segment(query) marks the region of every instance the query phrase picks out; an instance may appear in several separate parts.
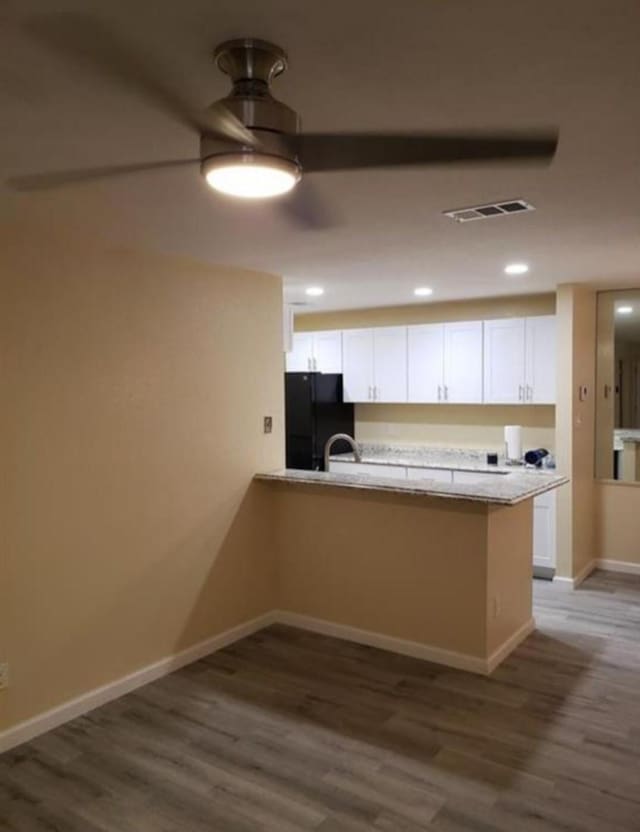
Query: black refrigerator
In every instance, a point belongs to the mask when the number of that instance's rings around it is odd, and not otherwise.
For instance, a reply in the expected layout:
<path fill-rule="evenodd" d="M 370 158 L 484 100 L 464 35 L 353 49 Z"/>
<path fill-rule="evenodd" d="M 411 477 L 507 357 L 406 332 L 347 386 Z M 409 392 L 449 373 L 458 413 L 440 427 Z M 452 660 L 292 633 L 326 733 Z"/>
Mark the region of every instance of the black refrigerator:
<path fill-rule="evenodd" d="M 354 437 L 354 405 L 343 402 L 343 380 L 341 374 L 326 374 L 315 372 L 290 372 L 285 375 L 286 468 L 313 470 L 324 470 L 323 454 L 326 441 L 335 433 L 346 433 Z M 345 441 L 337 441 L 332 448 L 332 453 L 350 452 L 351 448 Z"/>

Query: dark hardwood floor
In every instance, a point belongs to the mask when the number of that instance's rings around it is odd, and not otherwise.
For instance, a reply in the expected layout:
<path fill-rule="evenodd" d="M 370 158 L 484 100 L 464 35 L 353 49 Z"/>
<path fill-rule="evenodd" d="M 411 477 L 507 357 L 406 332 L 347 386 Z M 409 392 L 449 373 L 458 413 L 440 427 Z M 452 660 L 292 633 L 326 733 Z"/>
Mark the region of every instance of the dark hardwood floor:
<path fill-rule="evenodd" d="M 340 832 L 432 830 L 436 832 L 532 832 L 543 830 L 594 832 L 640 831 L 640 578 L 597 572 L 576 592 L 560 591 L 543 581 L 535 584 L 537 631 L 488 679 L 277 625 L 0 757 L 0 829 L 15 832 L 247 832 L 251 830 Z"/>

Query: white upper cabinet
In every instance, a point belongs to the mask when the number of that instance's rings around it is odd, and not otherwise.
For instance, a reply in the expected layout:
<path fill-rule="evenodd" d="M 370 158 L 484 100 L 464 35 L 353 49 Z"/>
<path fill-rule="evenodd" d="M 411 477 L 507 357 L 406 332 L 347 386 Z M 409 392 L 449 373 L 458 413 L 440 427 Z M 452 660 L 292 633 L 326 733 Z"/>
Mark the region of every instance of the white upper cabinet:
<path fill-rule="evenodd" d="M 374 373 L 374 361 L 373 330 L 369 329 L 343 330 L 343 396 L 345 402 L 362 402 L 373 401 Z"/>
<path fill-rule="evenodd" d="M 518 404 L 524 402 L 525 392 L 524 380 L 525 372 L 525 318 L 511 318 L 487 321 L 484 324 L 484 402 L 495 404 Z"/>
<path fill-rule="evenodd" d="M 484 402 L 496 404 L 555 404 L 556 373 L 555 316 L 528 317 L 485 321 Z"/>
<path fill-rule="evenodd" d="M 448 403 L 481 403 L 483 399 L 483 323 L 479 321 L 445 323 L 444 342 L 444 400 Z"/>
<path fill-rule="evenodd" d="M 286 368 L 287 372 L 304 372 L 312 370 L 313 346 L 313 333 L 309 332 L 294 333 L 292 339 L 292 350 L 286 354 Z"/>
<path fill-rule="evenodd" d="M 344 400 L 350 402 L 407 402 L 407 327 L 386 327 L 384 328 L 348 330 L 343 332 L 343 348 Z"/>
<path fill-rule="evenodd" d="M 556 320 L 555 316 L 540 316 L 526 319 L 525 330 L 525 399 L 528 403 L 539 404 L 554 404 L 556 400 Z"/>
<path fill-rule="evenodd" d="M 338 330 L 336 331 L 320 331 L 314 333 L 313 355 L 314 361 L 314 369 L 320 372 L 327 373 L 342 373 L 342 332 Z"/>
<path fill-rule="evenodd" d="M 482 349 L 482 321 L 473 321 L 408 327 L 408 361 L 409 401 L 413 403 L 482 403 Z"/>
<path fill-rule="evenodd" d="M 443 401 L 444 389 L 444 358 L 445 328 L 443 323 L 408 327 L 408 401 L 414 403 L 435 403 Z"/>
<path fill-rule="evenodd" d="M 374 361 L 374 385 L 373 398 L 375 402 L 402 403 L 407 403 L 407 327 L 386 327 L 373 329 Z"/>
<path fill-rule="evenodd" d="M 450 322 L 404 327 L 387 327 L 293 333 L 293 350 L 287 354 L 286 371 L 344 373 L 344 400 L 348 402 L 486 404 L 554 404 L 556 396 L 556 316 L 539 316 L 479 321 Z"/>
<path fill-rule="evenodd" d="M 337 330 L 333 331 L 326 331 L 294 333 L 292 351 L 286 354 L 286 372 L 296 372 L 315 371 L 327 373 L 342 373 L 342 331 Z"/>

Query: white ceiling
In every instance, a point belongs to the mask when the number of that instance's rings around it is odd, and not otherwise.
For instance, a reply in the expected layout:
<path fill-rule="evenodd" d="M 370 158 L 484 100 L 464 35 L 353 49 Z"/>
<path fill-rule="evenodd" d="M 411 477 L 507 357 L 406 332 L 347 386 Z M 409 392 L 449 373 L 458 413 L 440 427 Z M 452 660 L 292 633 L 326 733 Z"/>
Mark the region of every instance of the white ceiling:
<path fill-rule="evenodd" d="M 557 124 L 562 135 L 557 156 L 551 167 L 488 166 L 326 174 L 313 176 L 320 192 L 341 213 L 342 225 L 328 230 L 303 232 L 289 227 L 269 205 L 240 204 L 210 193 L 195 169 L 141 175 L 39 195 L 15 195 L 5 188 L 0 191 L 2 213 L 73 217 L 80 230 L 93 226 L 113 245 L 185 254 L 214 263 L 226 263 L 283 274 L 288 300 L 301 301 L 307 285 L 322 285 L 327 293 L 307 308 L 331 309 L 407 303 L 416 285 L 432 285 L 435 300 L 549 290 L 562 282 L 593 282 L 624 286 L 637 281 L 640 259 L 640 5 L 639 0 L 399 0 L 324 0 L 314 3 L 297 0 L 128 0 L 60 0 L 54 7 L 94 13 L 111 22 L 132 43 L 155 55 L 194 101 L 205 105 L 227 93 L 227 81 L 214 67 L 209 54 L 218 41 L 248 34 L 276 41 L 290 52 L 290 70 L 276 82 L 274 93 L 300 112 L 308 130 L 510 129 Z M 53 6 L 44 0 L 18 0 L 13 6 L 0 4 L 1 39 L 0 100 L 5 128 L 0 133 L 2 177 L 51 169 L 196 156 L 197 137 L 139 100 L 93 76 L 83 75 L 21 34 L 20 19 Z M 537 212 L 460 225 L 441 215 L 448 209 L 517 197 L 533 202 Z M 529 262 L 532 270 L 525 277 L 507 278 L 501 268 L 513 259 Z"/>

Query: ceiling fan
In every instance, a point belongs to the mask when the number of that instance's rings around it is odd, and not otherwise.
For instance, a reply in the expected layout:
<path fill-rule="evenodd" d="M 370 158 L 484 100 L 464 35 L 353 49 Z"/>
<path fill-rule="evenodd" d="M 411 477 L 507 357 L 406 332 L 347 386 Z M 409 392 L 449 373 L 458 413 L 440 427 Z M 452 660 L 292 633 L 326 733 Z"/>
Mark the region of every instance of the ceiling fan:
<path fill-rule="evenodd" d="M 451 134 L 431 133 L 301 133 L 299 114 L 271 95 L 271 82 L 287 68 L 287 55 L 281 48 L 262 39 L 244 38 L 224 42 L 217 47 L 213 55 L 218 68 L 230 77 L 233 86 L 228 96 L 203 110 L 193 110 L 147 59 L 130 48 L 105 25 L 89 16 L 76 13 L 61 13 L 34 17 L 25 26 L 30 34 L 83 69 L 98 72 L 132 92 L 136 92 L 196 132 L 200 139 L 200 155 L 196 158 L 112 166 L 12 177 L 7 184 L 20 191 L 41 190 L 99 178 L 198 163 L 206 182 L 217 191 L 240 198 L 263 199 L 294 193 L 280 203 L 291 217 L 307 228 L 327 226 L 329 216 L 305 175 L 309 174 L 359 169 L 493 161 L 549 161 L 556 151 L 558 136 L 556 131 Z"/>

